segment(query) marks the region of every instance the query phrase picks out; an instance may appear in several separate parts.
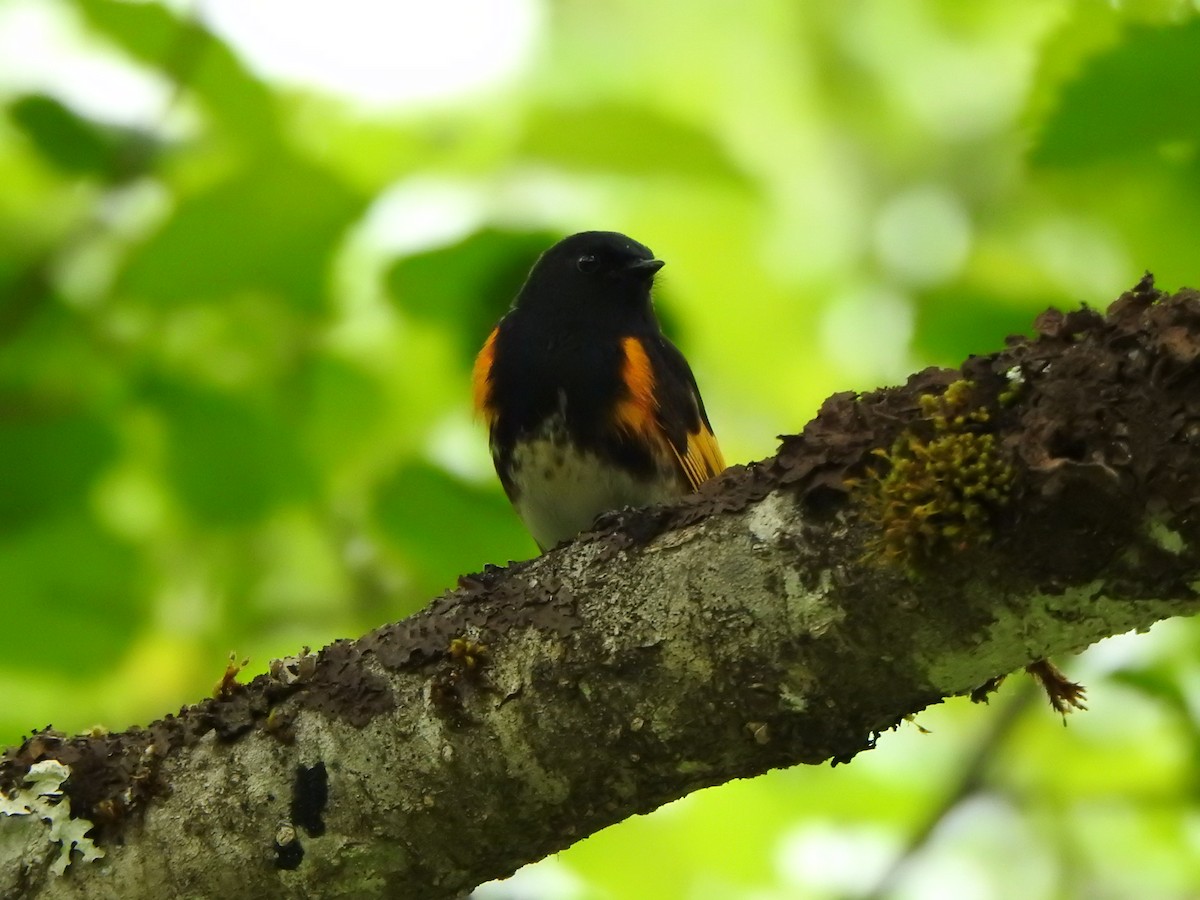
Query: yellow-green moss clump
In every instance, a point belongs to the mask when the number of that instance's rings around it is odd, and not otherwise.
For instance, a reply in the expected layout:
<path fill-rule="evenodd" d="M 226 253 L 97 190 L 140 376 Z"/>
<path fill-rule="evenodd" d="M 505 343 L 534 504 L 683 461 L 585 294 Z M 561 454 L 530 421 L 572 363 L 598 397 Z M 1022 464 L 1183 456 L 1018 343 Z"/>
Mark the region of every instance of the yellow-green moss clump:
<path fill-rule="evenodd" d="M 873 551 L 889 560 L 917 568 L 939 556 L 989 541 L 992 536 L 991 523 L 994 512 L 1008 504 L 1014 479 L 1014 469 L 996 444 L 995 435 L 987 431 L 991 417 L 987 408 L 972 405 L 973 384 L 965 379 L 952 383 L 942 395 L 922 395 L 920 402 L 923 423 L 902 433 L 888 450 L 873 451 L 889 464 L 856 484 L 868 519 L 882 529 Z"/>

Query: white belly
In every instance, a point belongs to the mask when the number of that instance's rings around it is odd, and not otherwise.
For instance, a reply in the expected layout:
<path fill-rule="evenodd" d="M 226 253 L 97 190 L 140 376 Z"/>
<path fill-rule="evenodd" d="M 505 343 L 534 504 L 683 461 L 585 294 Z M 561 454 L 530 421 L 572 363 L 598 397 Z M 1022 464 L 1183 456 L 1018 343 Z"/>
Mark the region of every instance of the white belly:
<path fill-rule="evenodd" d="M 679 497 L 683 491 L 671 473 L 660 473 L 648 479 L 637 478 L 592 454 L 576 452 L 549 434 L 520 446 L 513 455 L 511 473 L 516 492 L 515 508 L 533 537 L 545 551 L 587 529 L 601 513 L 625 507 L 647 506 Z"/>

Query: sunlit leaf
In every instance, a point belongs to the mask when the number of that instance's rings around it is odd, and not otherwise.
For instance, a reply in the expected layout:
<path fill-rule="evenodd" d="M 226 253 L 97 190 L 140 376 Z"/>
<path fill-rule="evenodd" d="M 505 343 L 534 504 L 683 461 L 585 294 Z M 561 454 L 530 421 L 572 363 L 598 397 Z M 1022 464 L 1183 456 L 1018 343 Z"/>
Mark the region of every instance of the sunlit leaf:
<path fill-rule="evenodd" d="M 135 59 L 145 63 L 160 65 L 170 59 L 181 30 L 189 26 L 163 5 L 156 3 L 132 3 L 125 0 L 74 0 L 74 6 L 82 12 L 89 24 L 114 41 Z"/>
<path fill-rule="evenodd" d="M 195 20 L 183 20 L 162 4 L 121 0 L 74 0 L 89 23 L 137 60 L 162 71 L 170 79 L 198 93 L 203 99 L 209 112 L 243 136 L 264 144 L 273 144 L 277 137 L 277 123 L 270 89 L 246 69 L 227 46 Z"/>
<path fill-rule="evenodd" d="M 364 205 L 364 200 L 332 175 L 299 159 L 283 157 L 246 169 L 196 195 L 185 198 L 163 228 L 134 252 L 120 281 L 121 289 L 142 298 L 163 303 L 199 302 L 242 291 L 275 291 L 301 311 L 315 313 L 325 308 L 328 267 L 336 245 Z"/>
<path fill-rule="evenodd" d="M 281 138 L 275 98 L 270 88 L 247 70 L 229 47 L 212 34 L 206 32 L 196 42 L 202 46 L 195 51 L 198 57 L 193 71 L 184 74 L 185 84 L 201 96 L 207 111 L 223 125 L 229 127 L 240 137 L 271 149 Z"/>
<path fill-rule="evenodd" d="M 540 108 L 530 116 L 520 148 L 523 155 L 570 170 L 582 170 L 617 174 L 683 176 L 739 183 L 746 181 L 745 175 L 714 135 L 685 122 L 670 118 L 645 107 L 608 104 L 565 108 Z"/>

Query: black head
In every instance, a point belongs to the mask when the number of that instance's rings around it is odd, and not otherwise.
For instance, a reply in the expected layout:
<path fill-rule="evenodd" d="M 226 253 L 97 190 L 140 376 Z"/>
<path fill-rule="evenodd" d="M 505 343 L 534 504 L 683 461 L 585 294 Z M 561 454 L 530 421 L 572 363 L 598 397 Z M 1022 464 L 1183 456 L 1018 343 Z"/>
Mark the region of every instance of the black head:
<path fill-rule="evenodd" d="M 589 231 L 567 237 L 546 251 L 535 264 L 515 303 L 518 308 L 536 307 L 565 314 L 606 314 L 604 310 L 616 311 L 625 310 L 638 315 L 651 316 L 650 291 L 655 274 L 663 265 L 647 247 L 622 234 L 614 232 Z"/>

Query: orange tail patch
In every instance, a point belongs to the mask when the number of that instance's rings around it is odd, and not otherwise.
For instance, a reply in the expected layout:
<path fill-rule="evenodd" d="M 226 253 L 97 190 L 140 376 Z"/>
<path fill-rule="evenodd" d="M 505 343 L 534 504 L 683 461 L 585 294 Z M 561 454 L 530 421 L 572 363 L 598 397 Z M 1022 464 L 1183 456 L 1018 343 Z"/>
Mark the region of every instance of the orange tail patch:
<path fill-rule="evenodd" d="M 721 473 L 726 467 L 721 451 L 713 433 L 701 424 L 700 432 L 688 434 L 686 452 L 682 454 L 672 444 L 672 449 L 693 490 L 698 489 L 703 482 Z"/>

